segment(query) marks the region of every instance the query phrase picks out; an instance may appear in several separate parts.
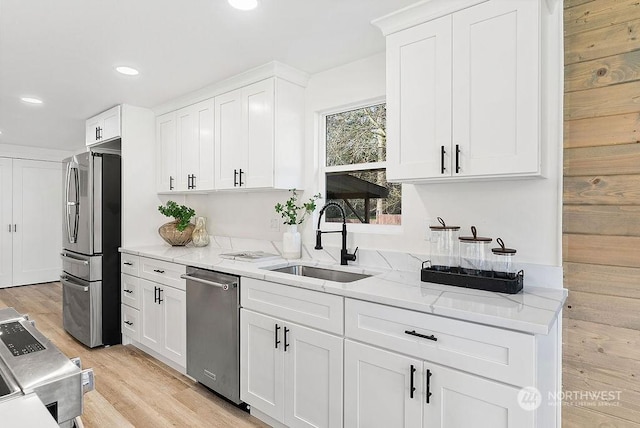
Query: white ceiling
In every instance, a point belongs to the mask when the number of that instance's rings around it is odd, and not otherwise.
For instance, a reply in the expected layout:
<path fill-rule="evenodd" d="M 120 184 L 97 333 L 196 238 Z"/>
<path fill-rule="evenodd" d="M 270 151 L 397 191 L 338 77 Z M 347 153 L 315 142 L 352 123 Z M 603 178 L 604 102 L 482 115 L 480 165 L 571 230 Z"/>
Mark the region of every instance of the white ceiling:
<path fill-rule="evenodd" d="M 370 24 L 371 20 L 411 4 L 417 0 L 262 0 L 257 10 L 246 12 L 232 9 L 225 0 L 0 0 L 0 143 L 73 150 L 84 145 L 84 120 L 116 104 L 124 103 L 151 108 L 194 90 L 273 60 L 280 61 L 311 74 L 383 51 L 384 39 L 380 31 Z M 118 74 L 113 67 L 125 64 L 140 69 L 140 76 L 129 77 Z M 23 96 L 35 96 L 45 101 L 41 106 L 28 105 L 19 99 Z"/>

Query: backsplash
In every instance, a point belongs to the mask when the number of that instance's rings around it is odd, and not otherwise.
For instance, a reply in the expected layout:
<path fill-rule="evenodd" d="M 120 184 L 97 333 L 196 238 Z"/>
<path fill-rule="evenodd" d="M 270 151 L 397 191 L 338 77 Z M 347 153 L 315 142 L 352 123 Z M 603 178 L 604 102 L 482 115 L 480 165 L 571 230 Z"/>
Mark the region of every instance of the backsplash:
<path fill-rule="evenodd" d="M 350 265 L 365 268 L 416 272 L 416 276 L 421 268 L 423 261 L 428 260 L 429 256 L 425 254 L 369 249 L 358 249 L 356 262 L 349 262 Z M 282 241 L 276 241 L 214 235 L 210 239 L 210 246 L 214 248 L 249 251 L 261 251 L 282 255 Z M 530 287 L 562 288 L 562 267 L 522 263 L 518 263 L 518 268 L 525 271 L 524 287 Z M 321 250 L 316 250 L 311 246 L 303 243 L 301 261 L 311 261 L 323 264 L 338 264 L 340 259 L 340 247 L 326 247 Z"/>

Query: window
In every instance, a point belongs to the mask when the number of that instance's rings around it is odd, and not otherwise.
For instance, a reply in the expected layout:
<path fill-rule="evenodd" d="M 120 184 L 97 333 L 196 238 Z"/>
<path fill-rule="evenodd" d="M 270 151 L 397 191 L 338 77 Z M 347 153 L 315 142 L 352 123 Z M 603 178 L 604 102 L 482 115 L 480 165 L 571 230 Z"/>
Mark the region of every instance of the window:
<path fill-rule="evenodd" d="M 325 201 L 338 203 L 345 211 L 347 222 L 382 225 L 401 225 L 401 184 L 386 183 L 386 104 L 382 103 L 324 115 L 325 157 L 324 169 L 326 188 Z M 341 222 L 342 218 L 338 209 L 331 207 L 325 211 L 325 222 Z"/>

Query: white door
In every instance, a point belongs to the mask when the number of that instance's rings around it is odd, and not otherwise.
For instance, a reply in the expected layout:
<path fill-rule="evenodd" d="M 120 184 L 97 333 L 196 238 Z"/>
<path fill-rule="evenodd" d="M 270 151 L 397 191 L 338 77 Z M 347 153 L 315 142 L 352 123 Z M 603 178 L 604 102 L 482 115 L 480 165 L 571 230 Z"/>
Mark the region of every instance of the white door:
<path fill-rule="evenodd" d="M 6 158 L 0 158 L 0 201 L 2 201 L 0 205 L 0 287 L 12 286 L 13 252 L 13 248 L 12 244 L 13 240 L 12 193 L 12 159 Z"/>
<path fill-rule="evenodd" d="M 195 131 L 195 144 L 193 150 L 196 158 L 192 160 L 196 168 L 195 176 L 192 181 L 195 190 L 214 190 L 214 100 L 210 99 L 197 104 L 193 108 Z"/>
<path fill-rule="evenodd" d="M 424 428 L 466 428 L 470 427 L 479 428 L 533 428 L 535 412 L 523 409 L 518 403 L 518 397 L 519 388 L 509 386 L 431 363 L 424 362 L 424 375 L 431 373 L 429 380 L 429 390 L 432 394 L 429 398 L 429 403 L 426 403 L 426 395 L 422 401 L 424 405 Z M 427 379 L 423 378 L 421 384 Z"/>
<path fill-rule="evenodd" d="M 19 285 L 54 281 L 58 279 L 61 271 L 60 249 L 62 248 L 62 212 L 60 206 L 62 199 L 61 163 L 14 159 L 13 164 L 13 221 L 14 225 L 13 240 L 13 285 Z"/>
<path fill-rule="evenodd" d="M 239 188 L 241 183 L 245 182 L 247 151 L 246 132 L 243 127 L 242 116 L 242 90 L 238 89 L 215 97 L 215 183 L 216 189 L 228 189 Z"/>
<path fill-rule="evenodd" d="M 454 120 L 453 145 L 460 148 L 459 162 L 460 170 L 459 175 L 491 175 L 536 173 L 539 169 L 539 45 L 539 2 L 524 0 L 492 0 L 454 14 L 453 23 L 453 116 Z"/>
<path fill-rule="evenodd" d="M 143 344 L 156 351 L 161 352 L 163 346 L 162 342 L 164 330 L 163 313 L 163 307 L 158 303 L 159 285 L 156 283 L 140 278 L 139 282 L 141 291 L 142 291 L 140 313 L 140 342 Z"/>
<path fill-rule="evenodd" d="M 85 142 L 87 146 L 92 145 L 99 142 L 99 129 L 101 125 L 100 115 L 95 117 L 87 120 L 86 123 L 86 127 Z"/>
<path fill-rule="evenodd" d="M 163 347 L 161 353 L 177 363 L 182 367 L 186 367 L 186 295 L 184 291 L 171 288 L 163 285 L 160 290 L 160 298 L 163 315 L 162 319 L 163 323 Z"/>
<path fill-rule="evenodd" d="M 285 399 L 285 425 L 293 428 L 302 427 L 308 428 L 315 427 L 342 427 L 343 409 L 343 339 L 336 336 L 290 323 L 284 326 L 288 329 L 286 339 L 287 349 L 284 353 Z"/>
<path fill-rule="evenodd" d="M 165 192 L 176 189 L 177 169 L 177 152 L 175 111 L 156 118 L 156 140 L 157 162 L 157 192 Z"/>
<path fill-rule="evenodd" d="M 387 179 L 414 179 L 438 177 L 451 175 L 451 104 L 452 85 L 451 81 L 452 29 L 451 16 L 446 16 L 389 36 L 387 40 L 387 83 L 388 87 L 387 108 L 387 130 L 388 134 L 387 153 Z"/>
<path fill-rule="evenodd" d="M 121 135 L 121 106 L 117 106 L 99 115 L 102 117 L 102 128 L 100 141 L 104 141 L 118 137 Z"/>
<path fill-rule="evenodd" d="M 246 310 L 241 308 L 240 331 L 240 398 L 262 412 L 279 421 L 284 421 L 284 381 L 283 376 L 284 354 L 284 325 L 280 320 Z"/>
<path fill-rule="evenodd" d="M 347 340 L 345 340 L 344 373 L 344 427 L 376 428 L 396 427 L 398 428 L 421 427 L 423 386 L 420 380 L 422 361 Z M 415 391 L 410 391 L 412 383 Z"/>
<path fill-rule="evenodd" d="M 175 184 L 175 189 L 180 191 L 189 189 L 190 179 L 187 177 L 196 173 L 197 163 L 197 158 L 195 118 L 195 113 L 192 107 L 187 107 L 176 111 L 176 130 L 177 152 L 177 163 L 178 169 L 177 178 Z"/>
<path fill-rule="evenodd" d="M 246 187 L 251 188 L 258 188 L 273 187 L 274 179 L 274 79 L 268 79 L 243 88 L 243 112 L 245 116 L 248 149 L 247 156 Z"/>

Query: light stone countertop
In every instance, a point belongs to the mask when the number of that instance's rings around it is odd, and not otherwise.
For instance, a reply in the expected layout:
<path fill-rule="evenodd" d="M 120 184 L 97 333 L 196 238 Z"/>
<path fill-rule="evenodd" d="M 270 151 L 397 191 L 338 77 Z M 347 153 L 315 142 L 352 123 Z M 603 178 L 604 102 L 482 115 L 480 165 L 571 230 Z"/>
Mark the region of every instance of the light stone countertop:
<path fill-rule="evenodd" d="M 527 287 L 519 294 L 505 294 L 424 282 L 420 281 L 420 269 L 414 271 L 364 268 L 355 266 L 347 266 L 310 259 L 290 260 L 279 258 L 250 262 L 220 258 L 221 253 L 237 251 L 212 245 L 203 248 L 187 247 L 171 247 L 167 245 L 120 248 L 123 253 L 153 258 L 170 262 L 283 284 L 397 307 L 534 334 L 548 334 L 559 314 L 568 294 L 565 289 Z M 348 283 L 340 283 L 267 270 L 293 264 L 301 264 L 374 275 L 368 278 Z M 275 254 L 279 251 L 266 241 L 263 248 L 250 248 Z"/>

